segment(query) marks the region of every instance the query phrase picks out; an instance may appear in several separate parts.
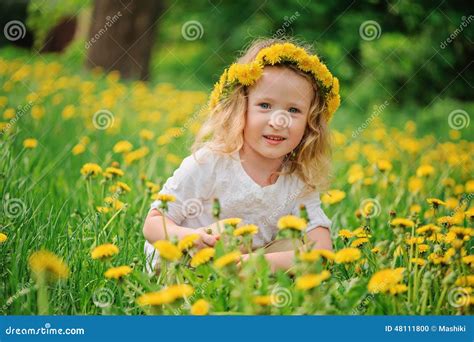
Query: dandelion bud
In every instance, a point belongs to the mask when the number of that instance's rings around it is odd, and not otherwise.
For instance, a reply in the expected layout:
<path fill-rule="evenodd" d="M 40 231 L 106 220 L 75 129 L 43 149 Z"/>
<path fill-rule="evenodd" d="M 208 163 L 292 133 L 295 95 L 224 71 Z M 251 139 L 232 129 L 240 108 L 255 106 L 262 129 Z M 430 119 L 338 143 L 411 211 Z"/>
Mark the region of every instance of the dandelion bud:
<path fill-rule="evenodd" d="M 389 214 L 391 218 L 395 218 L 396 216 L 396 212 L 394 210 L 390 210 Z"/>
<path fill-rule="evenodd" d="M 307 222 L 309 222 L 309 219 L 307 210 L 305 205 L 303 204 L 301 204 L 300 207 L 299 216 Z"/>
<path fill-rule="evenodd" d="M 219 198 L 214 198 L 213 203 L 212 213 L 214 218 L 217 219 L 219 219 L 221 211 L 220 203 L 218 199 Z"/>

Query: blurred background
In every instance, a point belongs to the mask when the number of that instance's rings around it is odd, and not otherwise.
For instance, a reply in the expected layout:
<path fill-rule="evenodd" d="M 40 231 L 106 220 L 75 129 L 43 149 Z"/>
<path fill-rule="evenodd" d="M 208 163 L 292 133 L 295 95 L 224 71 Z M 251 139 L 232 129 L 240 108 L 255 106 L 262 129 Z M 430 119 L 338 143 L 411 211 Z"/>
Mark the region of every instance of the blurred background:
<path fill-rule="evenodd" d="M 449 114 L 454 110 L 472 113 L 473 47 L 473 16 L 469 14 L 472 7 L 466 1 L 404 1 L 322 2 L 302 0 L 277 0 L 260 2 L 211 0 L 205 1 L 85 0 L 46 1 L 42 0 L 4 1 L 0 1 L 1 25 L 5 32 L 0 38 L 0 56 L 8 58 L 33 58 L 47 61 L 58 60 L 79 75 L 99 66 L 105 71 L 118 70 L 123 80 L 146 80 L 152 85 L 162 82 L 169 82 L 179 89 L 209 91 L 225 67 L 233 61 L 241 50 L 255 38 L 292 36 L 311 44 L 336 76 L 341 80 L 342 105 L 340 111 L 346 113 L 335 116 L 334 127 L 347 126 L 347 117 L 356 118 L 355 123 L 361 123 L 381 106 L 384 106 L 384 121 L 391 123 L 402 123 L 409 118 L 416 120 L 419 125 L 435 131 L 445 126 Z M 447 130 L 440 130 L 439 134 L 447 134 Z"/>

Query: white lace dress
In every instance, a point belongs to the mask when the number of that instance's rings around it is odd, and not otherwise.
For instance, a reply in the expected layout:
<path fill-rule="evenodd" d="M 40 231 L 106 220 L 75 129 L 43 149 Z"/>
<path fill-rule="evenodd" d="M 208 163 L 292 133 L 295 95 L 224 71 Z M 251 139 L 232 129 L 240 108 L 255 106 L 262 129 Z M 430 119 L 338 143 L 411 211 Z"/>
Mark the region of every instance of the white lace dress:
<path fill-rule="evenodd" d="M 330 228 L 331 222 L 321 208 L 319 192 L 301 195 L 305 184 L 295 175 L 281 175 L 274 184 L 262 187 L 255 182 L 243 169 L 238 152 L 227 156 L 223 156 L 215 153 L 206 148 L 202 148 L 192 155 L 185 158 L 179 167 L 163 186 L 160 193 L 174 195 L 177 201 L 168 203 L 167 217 L 178 225 L 191 228 L 197 228 L 210 225 L 215 222 L 212 213 L 213 198 L 218 198 L 221 206 L 221 214 L 220 219 L 235 217 L 241 218 L 244 224 L 255 224 L 259 227 L 259 231 L 253 238 L 253 248 L 261 247 L 275 239 L 277 232 L 277 222 L 280 217 L 289 214 L 298 215 L 300 204 L 304 204 L 307 208 L 309 219 L 307 232 L 319 226 Z M 145 253 L 147 257 L 147 269 L 151 270 L 150 266 L 154 267 L 158 259 L 158 253 L 152 245 L 145 241 Z M 160 202 L 156 201 L 151 204 L 150 210 L 158 207 Z"/>

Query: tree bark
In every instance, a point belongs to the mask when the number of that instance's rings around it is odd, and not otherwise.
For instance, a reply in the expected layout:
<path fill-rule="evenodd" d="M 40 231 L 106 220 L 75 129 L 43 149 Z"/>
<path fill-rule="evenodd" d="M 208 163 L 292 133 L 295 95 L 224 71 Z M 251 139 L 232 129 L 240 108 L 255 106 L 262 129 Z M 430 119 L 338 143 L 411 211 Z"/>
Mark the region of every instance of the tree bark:
<path fill-rule="evenodd" d="M 86 66 L 90 68 L 101 66 L 105 71 L 118 70 L 123 78 L 147 80 L 150 76 L 149 67 L 150 58 L 159 20 L 159 16 L 163 10 L 163 1 L 155 0 L 151 1 L 145 0 L 96 0 L 94 6 L 92 17 L 89 39 L 86 43 L 87 55 Z"/>

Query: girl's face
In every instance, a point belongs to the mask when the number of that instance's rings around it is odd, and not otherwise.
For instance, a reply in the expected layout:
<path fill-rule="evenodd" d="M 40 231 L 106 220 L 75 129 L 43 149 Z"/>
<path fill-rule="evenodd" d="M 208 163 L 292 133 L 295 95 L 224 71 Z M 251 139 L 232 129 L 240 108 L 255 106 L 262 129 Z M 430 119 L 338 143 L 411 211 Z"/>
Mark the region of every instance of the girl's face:
<path fill-rule="evenodd" d="M 301 140 L 305 131 L 310 108 L 314 93 L 312 85 L 307 79 L 288 68 L 267 66 L 264 70 L 262 76 L 255 85 L 249 88 L 248 93 L 246 120 L 244 131 L 244 143 L 258 154 L 267 159 L 280 159 L 297 147 Z"/>

